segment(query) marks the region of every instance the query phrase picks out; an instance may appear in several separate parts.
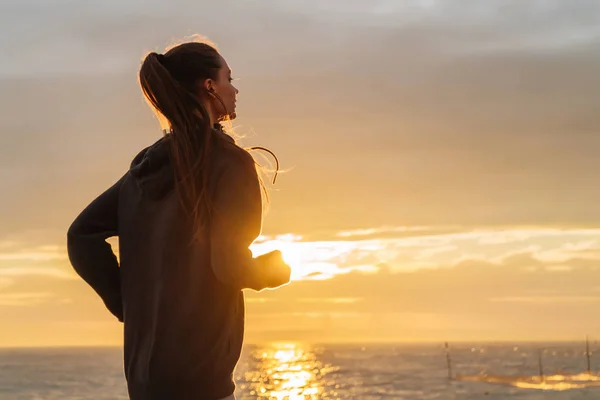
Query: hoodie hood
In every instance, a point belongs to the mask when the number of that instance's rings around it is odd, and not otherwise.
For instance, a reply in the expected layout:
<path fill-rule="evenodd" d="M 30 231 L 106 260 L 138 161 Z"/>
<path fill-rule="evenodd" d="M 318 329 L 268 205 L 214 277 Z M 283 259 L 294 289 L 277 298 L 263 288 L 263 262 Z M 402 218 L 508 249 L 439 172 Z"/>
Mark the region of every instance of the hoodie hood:
<path fill-rule="evenodd" d="M 149 147 L 141 151 L 133 160 L 130 167 L 130 174 L 135 180 L 142 192 L 143 196 L 153 200 L 159 200 L 167 196 L 170 192 L 174 190 L 174 173 L 170 158 L 170 137 L 167 135 L 162 138 Z M 235 146 L 235 140 L 225 132 L 220 124 L 215 124 L 213 128 L 216 134 L 217 141 L 225 142 Z"/>
<path fill-rule="evenodd" d="M 164 137 L 151 146 L 141 151 L 133 160 L 130 167 L 130 174 L 138 185 L 142 192 L 143 196 L 155 200 L 162 199 L 174 189 L 174 175 L 172 166 L 170 160 L 170 146 L 168 137 Z"/>

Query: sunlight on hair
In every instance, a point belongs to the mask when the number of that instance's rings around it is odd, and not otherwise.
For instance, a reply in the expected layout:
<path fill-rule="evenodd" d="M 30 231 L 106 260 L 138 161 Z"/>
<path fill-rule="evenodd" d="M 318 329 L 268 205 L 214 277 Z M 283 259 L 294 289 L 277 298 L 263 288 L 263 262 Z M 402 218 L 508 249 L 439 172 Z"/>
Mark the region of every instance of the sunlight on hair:
<path fill-rule="evenodd" d="M 162 52 L 165 53 L 182 44 L 187 43 L 193 42 L 198 43 L 203 43 L 208 45 L 212 47 L 218 52 L 219 52 L 218 46 L 207 37 L 199 34 L 191 34 L 193 35 L 186 36 L 180 39 L 174 39 L 170 44 L 166 46 Z M 145 99 L 151 109 L 155 110 L 155 116 L 157 119 L 163 132 L 168 132 L 171 128 L 169 123 L 166 117 L 165 117 L 159 112 L 154 107 L 147 99 Z M 225 124 L 224 127 L 228 134 L 233 132 L 232 127 Z M 155 51 L 160 52 L 159 50 L 147 50 L 142 59 L 142 60 L 146 58 L 148 54 Z"/>
<path fill-rule="evenodd" d="M 179 45 L 183 43 L 193 42 L 198 43 L 203 43 L 208 45 L 219 51 L 218 46 L 207 37 L 203 35 L 199 34 L 191 34 L 193 35 L 186 36 L 178 40 L 174 40 L 165 48 L 164 53 Z"/>

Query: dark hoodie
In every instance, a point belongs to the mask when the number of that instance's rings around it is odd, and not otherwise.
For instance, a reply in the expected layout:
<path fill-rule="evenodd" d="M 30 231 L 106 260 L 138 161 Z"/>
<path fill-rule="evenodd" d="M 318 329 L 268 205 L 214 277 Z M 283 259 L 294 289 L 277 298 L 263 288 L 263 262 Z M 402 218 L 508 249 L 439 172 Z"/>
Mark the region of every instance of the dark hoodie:
<path fill-rule="evenodd" d="M 68 253 L 74 269 L 99 295 L 110 312 L 124 323 L 124 364 L 130 398 L 134 400 L 161 399 L 219 399 L 231 395 L 235 389 L 233 372 L 240 355 L 244 332 L 244 299 L 242 289 L 260 290 L 278 285 L 275 270 L 267 256 L 253 258 L 249 246 L 260 235 L 262 211 L 260 187 L 252 157 L 222 132 L 218 132 L 212 159 L 209 187 L 216 209 L 201 240 L 192 241 L 192 222 L 182 207 L 174 186 L 174 175 L 170 160 L 169 138 L 165 137 L 143 151 L 133 160 L 130 170 L 114 185 L 93 201 L 75 220 L 68 231 Z M 120 266 L 106 239 L 113 236 L 119 237 Z"/>

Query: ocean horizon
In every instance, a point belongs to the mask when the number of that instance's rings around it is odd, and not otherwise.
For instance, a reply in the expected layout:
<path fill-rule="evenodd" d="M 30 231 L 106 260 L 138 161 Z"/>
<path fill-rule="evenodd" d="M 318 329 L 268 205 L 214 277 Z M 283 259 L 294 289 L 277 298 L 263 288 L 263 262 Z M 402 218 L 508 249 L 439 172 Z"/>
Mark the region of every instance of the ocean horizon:
<path fill-rule="evenodd" d="M 584 342 L 541 342 L 523 341 L 508 343 L 451 343 L 448 353 L 443 343 L 397 343 L 313 344 L 290 342 L 245 345 L 235 373 L 236 395 L 238 399 L 472 399 L 591 399 L 600 397 L 600 359 L 595 358 L 596 343 L 591 344 L 589 359 Z M 52 347 L 0 348 L 0 398 L 4 400 L 128 399 L 123 371 L 122 350 L 119 346 L 78 346 L 74 347 Z"/>

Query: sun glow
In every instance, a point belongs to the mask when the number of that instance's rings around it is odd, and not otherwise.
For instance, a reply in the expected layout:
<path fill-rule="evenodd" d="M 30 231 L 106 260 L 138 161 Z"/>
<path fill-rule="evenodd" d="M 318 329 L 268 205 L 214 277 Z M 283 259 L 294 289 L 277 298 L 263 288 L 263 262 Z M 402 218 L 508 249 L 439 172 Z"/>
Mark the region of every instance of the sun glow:
<path fill-rule="evenodd" d="M 318 249 L 315 242 L 300 242 L 301 238 L 289 235 L 278 237 L 278 238 L 253 245 L 252 249 L 255 254 L 265 253 L 274 250 L 280 250 L 286 263 L 288 263 L 292 269 L 291 280 L 312 279 L 328 279 L 338 274 L 340 269 L 336 263 L 325 261 L 331 258 L 331 254 L 326 254 L 322 249 Z"/>
<path fill-rule="evenodd" d="M 372 272 L 377 271 L 377 267 L 368 264 L 352 265 L 347 265 L 348 259 L 360 252 L 372 254 L 380 249 L 381 245 L 376 240 L 366 243 L 359 241 L 302 241 L 302 237 L 291 235 L 283 235 L 272 238 L 261 238 L 250 247 L 254 255 L 263 254 L 273 250 L 280 250 L 286 263 L 292 268 L 291 280 L 324 280 L 356 270 L 364 272 Z M 341 263 L 346 264 L 344 267 L 340 267 Z"/>

